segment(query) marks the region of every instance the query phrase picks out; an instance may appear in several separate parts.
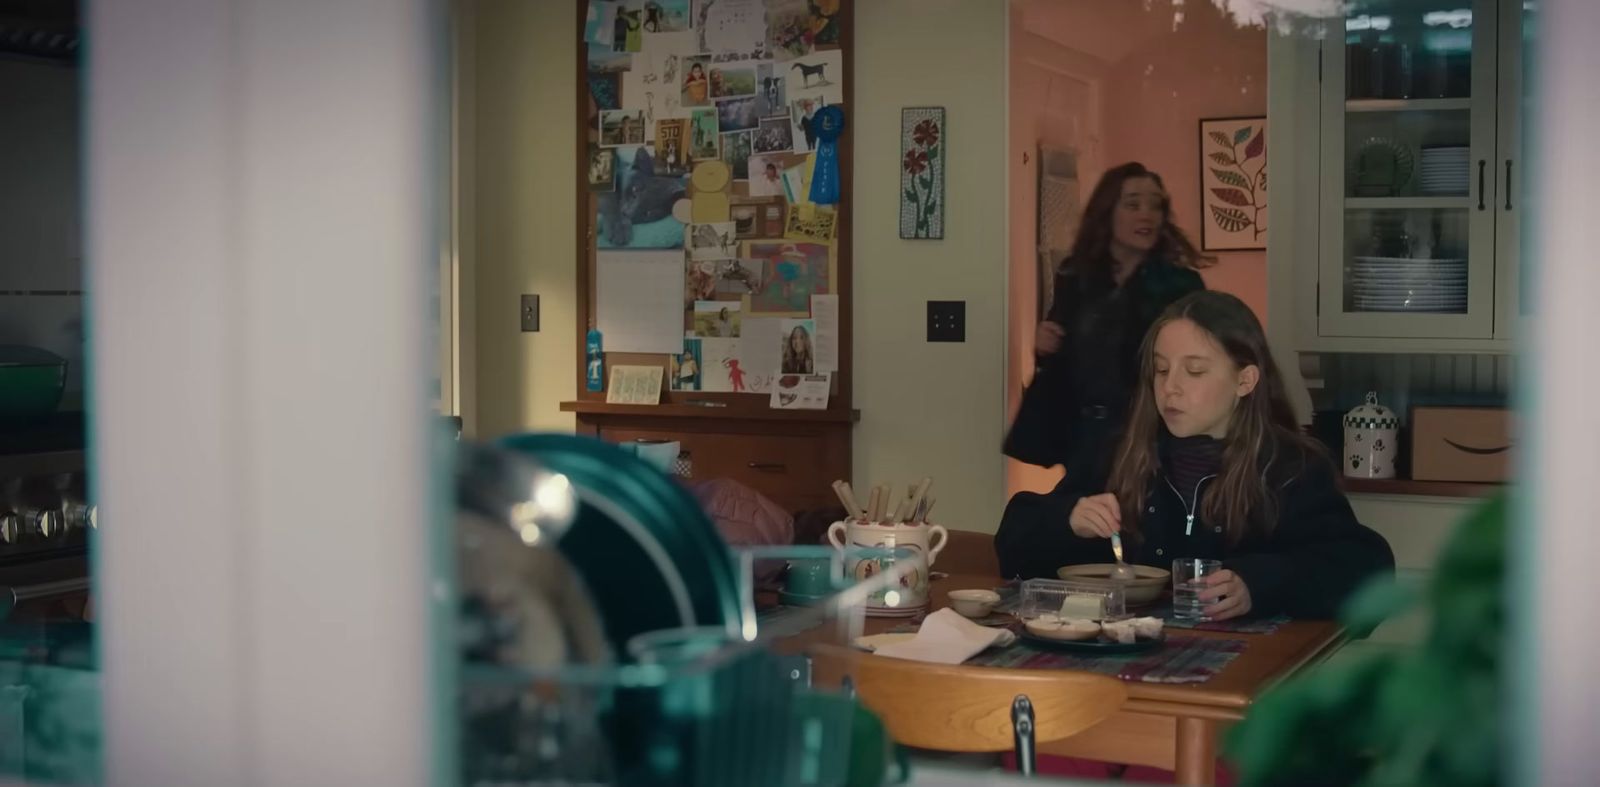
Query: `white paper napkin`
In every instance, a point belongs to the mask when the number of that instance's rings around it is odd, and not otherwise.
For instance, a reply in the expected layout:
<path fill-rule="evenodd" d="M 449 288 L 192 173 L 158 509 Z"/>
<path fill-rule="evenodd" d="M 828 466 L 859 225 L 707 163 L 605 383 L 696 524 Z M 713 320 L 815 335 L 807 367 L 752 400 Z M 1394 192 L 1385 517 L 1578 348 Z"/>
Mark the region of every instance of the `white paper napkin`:
<path fill-rule="evenodd" d="M 874 651 L 877 655 L 944 664 L 959 664 L 990 646 L 1011 644 L 1015 639 L 1015 634 L 1003 628 L 982 627 L 947 608 L 938 610 L 927 616 L 913 639 L 906 642 L 884 646 Z"/>

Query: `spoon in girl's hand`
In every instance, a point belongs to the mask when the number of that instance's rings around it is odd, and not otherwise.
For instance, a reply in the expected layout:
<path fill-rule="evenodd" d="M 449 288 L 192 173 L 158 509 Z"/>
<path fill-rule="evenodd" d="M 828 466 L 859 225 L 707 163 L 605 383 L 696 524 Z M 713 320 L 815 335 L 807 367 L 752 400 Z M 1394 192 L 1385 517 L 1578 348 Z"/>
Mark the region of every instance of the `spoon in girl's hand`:
<path fill-rule="evenodd" d="M 1111 543 L 1113 552 L 1116 559 L 1116 564 L 1110 574 L 1110 579 L 1118 581 L 1126 581 L 1136 579 L 1138 574 L 1124 562 L 1123 552 L 1120 533 L 1114 532 L 1111 536 Z"/>

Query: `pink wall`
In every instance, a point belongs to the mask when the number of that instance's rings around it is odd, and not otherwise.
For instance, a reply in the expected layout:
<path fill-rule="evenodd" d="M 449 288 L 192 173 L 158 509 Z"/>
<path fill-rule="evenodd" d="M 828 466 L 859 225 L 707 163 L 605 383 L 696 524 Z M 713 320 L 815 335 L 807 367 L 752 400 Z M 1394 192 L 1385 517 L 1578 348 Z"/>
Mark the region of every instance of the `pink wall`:
<path fill-rule="evenodd" d="M 1177 223 L 1200 243 L 1199 119 L 1266 114 L 1266 32 L 1258 28 L 1237 28 L 1207 0 L 1126 2 L 1099 0 L 1021 0 L 1013 4 L 1010 85 L 1010 200 L 1011 244 L 1008 401 L 1014 411 L 1032 367 L 1033 304 L 1036 291 L 1034 263 L 1036 202 L 1034 149 L 1041 143 L 1080 149 L 1082 164 L 1079 177 L 1084 200 L 1105 167 L 1136 159 L 1161 174 L 1172 196 Z M 1267 295 L 1264 251 L 1216 253 L 1218 264 L 1202 273 L 1208 287 L 1239 295 L 1265 322 Z M 1008 471 L 1009 491 L 1049 489 L 1061 474 L 1011 462 Z"/>

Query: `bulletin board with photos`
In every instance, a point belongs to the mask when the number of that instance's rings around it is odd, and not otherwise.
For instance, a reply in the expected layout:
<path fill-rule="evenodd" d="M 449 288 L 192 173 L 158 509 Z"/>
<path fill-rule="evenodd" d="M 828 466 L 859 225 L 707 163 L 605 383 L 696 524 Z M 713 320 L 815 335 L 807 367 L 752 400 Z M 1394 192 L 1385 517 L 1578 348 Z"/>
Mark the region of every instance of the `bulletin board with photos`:
<path fill-rule="evenodd" d="M 613 380 L 652 378 L 649 368 L 661 368 L 659 403 L 716 407 L 715 414 L 794 409 L 850 410 L 850 273 L 848 207 L 851 194 L 850 49 L 852 10 L 849 0 L 581 0 L 579 119 L 579 402 L 619 401 Z M 604 366 L 593 363 L 588 333 L 599 330 Z M 829 131 L 841 114 L 843 133 Z"/>

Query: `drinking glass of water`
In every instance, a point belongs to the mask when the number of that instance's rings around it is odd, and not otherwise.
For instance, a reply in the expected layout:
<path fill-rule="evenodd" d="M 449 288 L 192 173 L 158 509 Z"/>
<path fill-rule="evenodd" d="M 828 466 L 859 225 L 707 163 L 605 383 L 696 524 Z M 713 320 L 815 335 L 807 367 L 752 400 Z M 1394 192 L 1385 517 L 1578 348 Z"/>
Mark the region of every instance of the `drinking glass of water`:
<path fill-rule="evenodd" d="M 1200 600 L 1199 593 L 1204 589 L 1203 578 L 1222 570 L 1222 561 L 1203 559 L 1186 559 L 1174 559 L 1172 569 L 1174 617 L 1180 620 L 1202 621 L 1206 619 L 1203 610 L 1210 603 Z"/>

